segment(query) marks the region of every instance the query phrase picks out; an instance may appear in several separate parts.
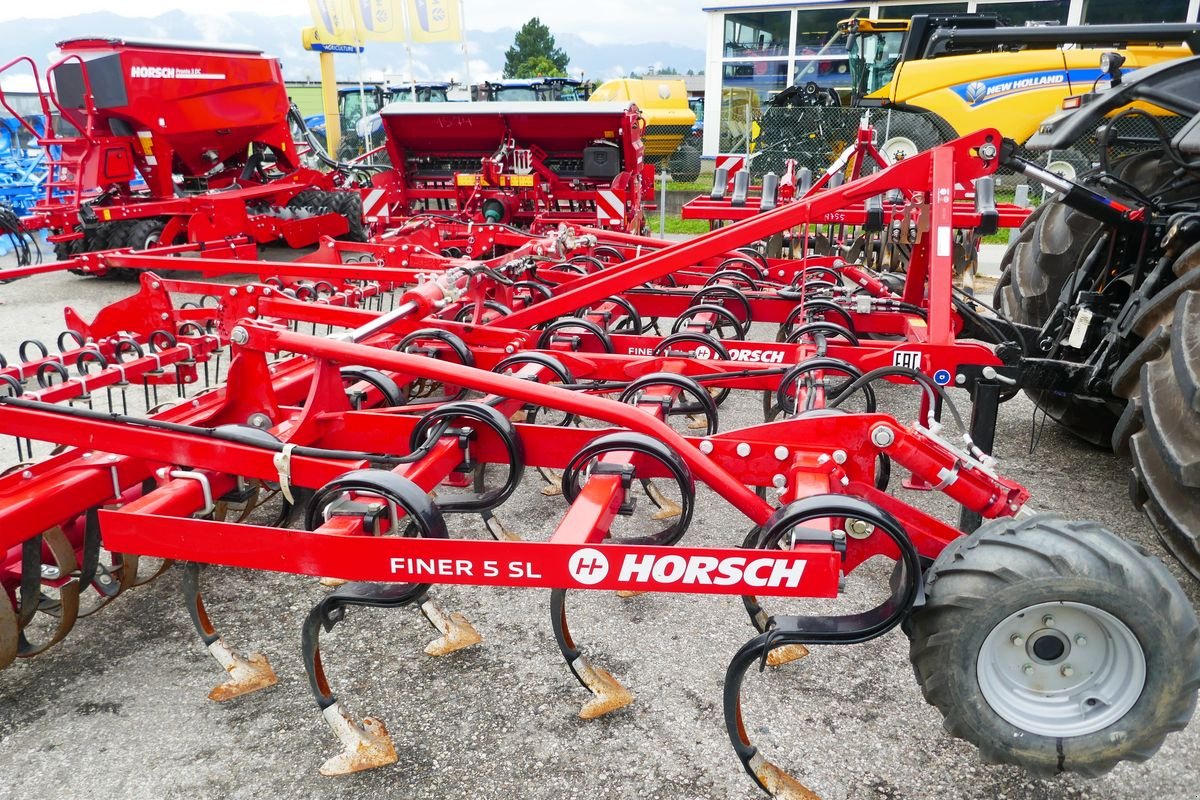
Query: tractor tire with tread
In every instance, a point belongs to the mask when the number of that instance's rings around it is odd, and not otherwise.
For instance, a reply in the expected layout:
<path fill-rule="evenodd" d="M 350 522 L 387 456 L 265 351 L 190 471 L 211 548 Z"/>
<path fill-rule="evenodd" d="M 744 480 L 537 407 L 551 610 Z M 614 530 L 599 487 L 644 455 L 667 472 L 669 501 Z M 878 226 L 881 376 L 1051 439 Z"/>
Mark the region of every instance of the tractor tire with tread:
<path fill-rule="evenodd" d="M 1200 624 L 1186 595 L 1162 563 L 1092 522 L 1069 522 L 1051 513 L 994 521 L 947 547 L 926 574 L 926 603 L 914 611 L 906 627 L 915 674 L 927 701 L 942 711 L 946 731 L 977 746 L 986 762 L 1016 764 L 1044 777 L 1066 771 L 1096 777 L 1124 760 L 1144 761 L 1157 751 L 1169 733 L 1183 729 L 1192 716 L 1200 683 Z"/>
<path fill-rule="evenodd" d="M 1178 296 L 1165 348 L 1158 337 L 1153 352 L 1158 355 L 1141 363 L 1136 394 L 1131 397 L 1126 431 L 1122 431 L 1132 459 L 1131 498 L 1135 506 L 1144 511 L 1166 547 L 1192 575 L 1200 579 L 1200 290 L 1190 290 Z"/>
<path fill-rule="evenodd" d="M 363 206 L 362 195 L 355 191 L 335 191 L 330 193 L 330 207 L 345 218 L 349 225 L 349 232 L 342 238 L 347 241 L 358 242 L 367 242 L 367 237 L 363 217 Z"/>

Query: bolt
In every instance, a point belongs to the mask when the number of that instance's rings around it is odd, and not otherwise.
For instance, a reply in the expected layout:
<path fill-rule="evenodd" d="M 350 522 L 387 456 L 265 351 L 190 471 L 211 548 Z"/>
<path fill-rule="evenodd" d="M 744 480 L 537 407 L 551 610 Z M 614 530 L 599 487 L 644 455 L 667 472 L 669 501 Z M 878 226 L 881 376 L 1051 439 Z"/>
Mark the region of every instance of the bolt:
<path fill-rule="evenodd" d="M 255 314 L 256 312 L 256 308 L 255 306 L 252 306 L 248 307 L 248 313 L 251 314 Z"/>
<path fill-rule="evenodd" d="M 249 340 L 249 332 L 242 326 L 235 326 L 231 332 L 230 338 L 233 343 L 239 345 L 245 345 Z"/>
<path fill-rule="evenodd" d="M 41 567 L 41 574 L 43 579 L 56 579 L 61 576 L 61 571 L 56 566 L 43 564 Z"/>
<path fill-rule="evenodd" d="M 869 537 L 874 531 L 874 526 L 864 520 L 856 519 L 849 519 L 847 522 L 847 531 L 849 535 L 857 539 L 863 539 Z"/>
<path fill-rule="evenodd" d="M 747 443 L 743 442 L 738 444 L 735 451 L 737 455 L 741 457 L 745 457 L 749 455 L 751 451 L 751 446 Z"/>
<path fill-rule="evenodd" d="M 393 246 L 388 248 L 388 252 L 389 254 L 393 254 L 396 252 L 396 248 Z"/>
<path fill-rule="evenodd" d="M 966 375 L 961 373 L 957 373 L 955 377 L 955 381 L 957 385 L 963 385 L 966 383 L 967 379 Z"/>
<path fill-rule="evenodd" d="M 845 463 L 848 458 L 847 453 L 843 450 L 840 449 L 835 451 L 832 455 L 834 462 L 840 465 Z"/>
<path fill-rule="evenodd" d="M 1043 625 L 1047 627 L 1053 627 L 1055 623 L 1054 617 L 1050 615 L 1045 615 L 1042 619 Z"/>
<path fill-rule="evenodd" d="M 22 471 L 22 479 L 30 479 L 33 477 L 33 473 L 29 470 Z"/>
<path fill-rule="evenodd" d="M 237 294 L 237 289 L 232 287 L 229 291 L 229 295 L 232 296 L 236 296 Z"/>
<path fill-rule="evenodd" d="M 772 481 L 773 486 L 781 489 L 785 487 L 787 482 L 785 476 L 781 474 L 777 474 L 773 476 Z"/>
<path fill-rule="evenodd" d="M 100 584 L 107 586 L 112 583 L 112 577 L 107 574 L 100 574 L 97 579 Z"/>
<path fill-rule="evenodd" d="M 1087 645 L 1087 638 L 1082 634 L 1078 634 L 1075 638 L 1075 642 L 1077 646 L 1083 647 Z"/>
<path fill-rule="evenodd" d="M 989 161 L 995 158 L 997 154 L 997 150 L 994 144 L 988 142 L 981 145 L 978 149 L 979 156 L 984 160 Z"/>
<path fill-rule="evenodd" d="M 778 460 L 786 460 L 790 454 L 788 448 L 781 445 L 776 447 L 774 452 L 775 456 Z"/>
<path fill-rule="evenodd" d="M 1060 670 L 1060 674 L 1064 677 L 1071 677 L 1074 673 L 1073 668 L 1068 664 L 1064 664 Z"/>
<path fill-rule="evenodd" d="M 1010 643 L 1014 646 L 1019 647 L 1023 646 L 1025 641 L 1023 637 L 1019 634 L 1013 634 L 1010 638 Z"/>
<path fill-rule="evenodd" d="M 271 418 L 266 414 L 261 412 L 257 412 L 250 415 L 247 420 L 247 424 L 254 428 L 265 429 L 269 428 L 271 425 Z"/>
<path fill-rule="evenodd" d="M 705 440 L 700 443 L 698 447 L 701 453 L 707 455 L 712 453 L 714 449 L 714 446 L 712 442 L 708 440 Z"/>
<path fill-rule="evenodd" d="M 1032 675 L 1034 671 L 1034 666 L 1029 663 L 1025 663 L 1022 668 L 1022 672 L 1026 675 Z"/>
<path fill-rule="evenodd" d="M 169 319 L 170 318 L 168 313 L 164 312 L 160 314 L 160 319 L 164 320 L 165 321 Z"/>
<path fill-rule="evenodd" d="M 160 282 L 154 280 L 151 284 L 151 288 L 158 290 L 161 286 Z"/>
<path fill-rule="evenodd" d="M 881 425 L 873 429 L 871 436 L 874 444 L 881 448 L 885 448 L 894 443 L 895 438 L 894 434 L 890 428 Z"/>

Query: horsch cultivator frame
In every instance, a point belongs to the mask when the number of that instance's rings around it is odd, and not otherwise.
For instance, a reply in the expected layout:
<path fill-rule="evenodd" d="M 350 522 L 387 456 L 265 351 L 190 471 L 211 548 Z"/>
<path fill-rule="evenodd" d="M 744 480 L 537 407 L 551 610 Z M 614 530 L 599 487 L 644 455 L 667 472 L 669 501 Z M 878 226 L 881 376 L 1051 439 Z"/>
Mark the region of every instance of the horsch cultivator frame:
<path fill-rule="evenodd" d="M 1025 488 L 1001 476 L 989 455 L 998 399 L 1012 369 L 997 352 L 1001 323 L 954 294 L 949 236 L 955 222 L 954 187 L 994 172 L 1000 139 L 986 130 L 688 242 L 672 245 L 627 234 L 565 226 L 539 235 L 421 215 L 363 245 L 325 241 L 317 253 L 288 264 L 130 253 L 96 253 L 105 266 L 143 269 L 140 291 L 86 323 L 72 315 L 58 356 L 34 344 L 1 373 L 0 434 L 64 446 L 44 460 L 21 464 L 1 479 L 0 661 L 41 651 L 69 629 L 84 597 L 94 607 L 151 574 L 137 559 L 184 560 L 184 594 L 202 640 L 229 675 L 209 696 L 221 701 L 270 685 L 276 678 L 265 657 L 242 657 L 221 638 L 201 599 L 200 563 L 289 572 L 346 581 L 314 607 L 301 631 L 305 666 L 316 702 L 343 746 L 321 769 L 339 775 L 396 761 L 395 744 L 381 721 L 354 716 L 336 696 L 322 667 L 320 642 L 355 606 L 418 606 L 441 635 L 425 652 L 441 656 L 480 641 L 469 621 L 434 602 L 430 587 L 440 583 L 550 588 L 550 621 L 564 660 L 591 696 L 579 714 L 587 719 L 613 712 L 633 700 L 617 678 L 584 655 L 568 624 L 566 592 L 579 589 L 742 595 L 756 633 L 729 663 L 724 692 L 725 724 L 739 760 L 759 786 L 778 798 L 813 795 L 752 745 L 739 702 L 746 672 L 801 658 L 807 645 L 864 642 L 903 624 L 925 695 L 945 714 L 950 732 L 976 743 L 989 759 L 1019 764 L 1037 772 L 1103 772 L 1122 759 L 1144 759 L 1189 719 L 1200 682 L 1200 637 L 1192 608 L 1164 567 L 1098 526 L 1031 512 Z M 765 259 L 746 246 L 901 187 L 926 197 L 930 233 L 918 240 L 902 287 L 838 258 Z M 839 616 L 772 615 L 765 607 L 795 598 L 837 598 L 848 575 L 874 555 L 897 562 L 886 600 L 871 610 Z M 569 506 L 547 541 L 521 541 L 495 519 L 530 467 L 554 478 Z M 685 539 L 700 484 L 742 515 L 750 532 L 719 547 L 691 547 Z M 176 386 L 178 404 L 143 415 L 89 407 L 99 389 L 142 381 Z M 886 492 L 893 466 L 910 473 L 908 485 L 940 491 L 962 507 L 961 531 Z M 879 381 L 917 385 L 923 397 L 919 422 L 907 425 L 877 409 Z M 745 390 L 763 395 L 766 423 L 721 432 L 718 405 Z M 264 282 L 246 285 L 173 280 L 168 271 L 199 268 L 213 275 L 257 272 Z M 495 541 L 452 539 L 450 520 L 460 514 L 482 515 Z M 245 522 L 268 489 L 284 498 L 275 521 Z M 967 388 L 975 401 L 969 431 L 944 389 Z M 210 392 L 187 395 L 209 367 L 222 379 Z M 777 341 L 747 341 L 750 326 L 776 325 Z M 957 445 L 941 435 L 943 413 L 963 430 Z"/>

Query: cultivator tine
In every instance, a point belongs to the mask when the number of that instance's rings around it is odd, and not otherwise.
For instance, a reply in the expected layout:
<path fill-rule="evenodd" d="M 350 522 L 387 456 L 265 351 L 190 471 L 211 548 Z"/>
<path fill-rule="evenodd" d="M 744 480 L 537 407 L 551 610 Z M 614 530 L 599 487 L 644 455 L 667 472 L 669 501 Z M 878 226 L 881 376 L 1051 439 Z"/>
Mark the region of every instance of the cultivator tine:
<path fill-rule="evenodd" d="M 343 748 L 342 752 L 327 759 L 318 770 L 321 775 L 331 777 L 372 769 L 395 763 L 398 759 L 394 744 L 383 722 L 371 717 L 365 717 L 360 724 L 337 701 L 322 710 L 322 715 L 333 730 Z"/>
<path fill-rule="evenodd" d="M 541 491 L 542 496 L 551 497 L 559 496 L 563 493 L 561 487 L 562 481 L 562 472 L 538 466 L 536 469 L 538 473 L 547 484 Z"/>
<path fill-rule="evenodd" d="M 678 504 L 668 498 L 649 480 L 642 480 L 642 486 L 647 496 L 659 510 L 652 514 L 651 518 L 657 521 L 679 517 L 683 512 L 683 508 Z"/>
<path fill-rule="evenodd" d="M 6 592 L 0 590 L 0 671 L 11 664 L 18 654 L 20 638 L 20 630 L 16 612 Z"/>
<path fill-rule="evenodd" d="M 494 513 L 489 511 L 481 514 L 485 526 L 496 541 L 507 541 L 514 542 L 523 541 L 523 537 L 519 534 L 508 529 Z"/>
<path fill-rule="evenodd" d="M 53 528 L 28 541 L 24 546 L 22 566 L 21 601 L 17 613 L 20 626 L 18 656 L 24 658 L 35 656 L 45 651 L 64 638 L 70 631 L 78 618 L 80 586 L 74 574 L 77 567 L 75 552 L 60 528 Z M 30 636 L 33 632 L 29 627 L 38 611 L 58 620 L 53 631 L 43 642 L 31 641 Z M 45 564 L 42 560 L 43 543 L 53 559 L 53 564 Z M 51 586 L 58 591 L 57 600 L 43 592 L 43 585 Z M 27 571 L 32 568 L 33 579 L 27 579 Z M 29 541 L 37 541 L 32 548 Z"/>
<path fill-rule="evenodd" d="M 557 644 L 572 673 L 583 686 L 593 694 L 592 699 L 585 703 L 579 713 L 580 718 L 589 720 L 600 717 L 629 705 L 633 702 L 633 694 L 608 671 L 590 662 L 577 648 L 570 634 L 566 617 L 565 590 L 557 589 L 551 592 L 551 620 Z"/>
<path fill-rule="evenodd" d="M 228 680 L 209 691 L 208 698 L 214 701 L 222 702 L 272 686 L 277 682 L 277 678 L 265 655 L 256 653 L 244 658 L 226 644 L 212 624 L 207 614 L 199 588 L 200 565 L 196 563 L 187 563 L 184 568 L 182 587 L 189 614 L 206 648 L 228 674 Z"/>
<path fill-rule="evenodd" d="M 383 722 L 367 716 L 360 724 L 342 705 L 330 689 L 321 660 L 319 639 L 322 628 L 327 632 L 344 619 L 348 606 L 368 606 L 386 608 L 399 608 L 414 602 L 422 602 L 422 613 L 428 615 L 424 607 L 427 603 L 426 586 L 410 584 L 377 584 L 350 582 L 339 588 L 314 605 L 306 619 L 302 631 L 302 654 L 311 690 L 324 718 L 333 730 L 343 748 L 342 752 L 327 759 L 320 768 L 320 774 L 327 776 L 343 775 L 387 765 L 398 761 L 394 745 Z"/>
<path fill-rule="evenodd" d="M 443 635 L 424 647 L 424 652 L 430 656 L 439 657 L 481 643 L 482 637 L 467 619 L 459 612 L 447 613 L 427 596 L 418 601 L 421 614 Z"/>

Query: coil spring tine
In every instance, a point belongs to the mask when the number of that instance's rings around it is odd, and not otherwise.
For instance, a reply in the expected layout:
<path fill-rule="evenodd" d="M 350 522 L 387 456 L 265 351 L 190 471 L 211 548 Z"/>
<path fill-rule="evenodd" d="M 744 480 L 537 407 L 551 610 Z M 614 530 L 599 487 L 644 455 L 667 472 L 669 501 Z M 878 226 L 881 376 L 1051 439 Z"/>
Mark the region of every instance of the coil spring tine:
<path fill-rule="evenodd" d="M 551 592 L 550 611 L 552 628 L 561 653 L 574 677 L 594 695 L 578 712 L 581 719 L 594 719 L 629 705 L 633 702 L 633 694 L 608 671 L 591 663 L 579 650 L 572 637 L 568 626 L 566 608 L 566 590 L 556 589 Z"/>
<path fill-rule="evenodd" d="M 184 567 L 182 585 L 185 603 L 190 617 L 206 648 L 228 674 L 228 680 L 209 691 L 208 698 L 214 701 L 223 702 L 274 685 L 278 680 L 265 655 L 254 653 L 245 659 L 226 644 L 209 619 L 199 587 L 200 564 L 189 561 Z"/>

